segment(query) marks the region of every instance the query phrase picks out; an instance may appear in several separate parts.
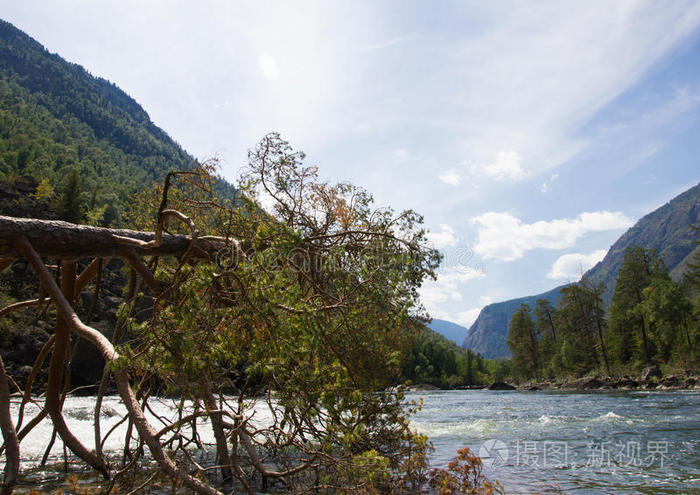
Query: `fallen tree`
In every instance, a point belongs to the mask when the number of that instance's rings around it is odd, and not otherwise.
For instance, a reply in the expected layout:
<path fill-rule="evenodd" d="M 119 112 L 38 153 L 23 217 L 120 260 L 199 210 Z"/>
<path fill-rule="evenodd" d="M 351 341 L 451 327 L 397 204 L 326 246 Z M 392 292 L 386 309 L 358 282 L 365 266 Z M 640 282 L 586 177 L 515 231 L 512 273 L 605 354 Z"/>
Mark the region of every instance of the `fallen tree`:
<path fill-rule="evenodd" d="M 290 492 L 355 491 L 362 493 L 410 492 L 424 484 L 426 441 L 410 431 L 402 395 L 386 388 L 398 374 L 402 350 L 422 313 L 416 292 L 425 277 L 433 276 L 441 256 L 428 246 L 417 214 L 372 208 L 372 197 L 352 185 L 319 183 L 315 168 L 302 166 L 303 154 L 293 151 L 277 134 L 270 134 L 249 154 L 250 164 L 241 181 L 241 197 L 225 205 L 215 197 L 210 170 L 169 175 L 159 192 L 136 199 L 128 221 L 138 230 L 108 229 L 50 221 L 0 217 L 0 270 L 22 257 L 40 280 L 39 297 L 14 303 L 0 310 L 2 316 L 50 300 L 56 310 L 54 333 L 38 357 L 24 388 L 9 377 L 0 361 L 0 417 L 6 458 L 3 491 L 10 494 L 19 474 L 21 441 L 45 416 L 62 442 L 76 456 L 110 480 L 136 470 L 145 444 L 160 473 L 199 493 L 219 493 L 217 488 L 232 483 L 251 494 L 255 484 L 276 483 Z M 105 369 L 96 399 L 94 449 L 82 444 L 67 427 L 61 412 L 68 388 L 71 343 L 76 336 L 89 341 L 105 359 Z M 106 258 L 120 258 L 132 270 L 128 293 L 111 340 L 81 319 L 75 309 L 79 294 L 98 276 Z M 99 416 L 102 394 L 112 379 L 126 409 L 127 435 L 121 460 L 104 452 Z M 21 399 L 19 418 L 31 398 L 32 382 L 49 355 L 46 395 L 41 412 L 23 425 L 15 425 L 9 410 L 12 387 Z M 181 397 L 177 420 L 161 419 L 158 429 L 148 420 L 149 400 L 155 392 Z M 207 457 L 196 428 L 204 417 L 214 434 L 213 457 Z M 256 399 L 266 411 L 266 421 L 254 421 L 250 401 Z M 51 273 L 45 259 L 57 260 L 60 284 Z M 155 231 L 145 230 L 155 217 Z M 267 212 L 257 204 L 272 204 Z"/>

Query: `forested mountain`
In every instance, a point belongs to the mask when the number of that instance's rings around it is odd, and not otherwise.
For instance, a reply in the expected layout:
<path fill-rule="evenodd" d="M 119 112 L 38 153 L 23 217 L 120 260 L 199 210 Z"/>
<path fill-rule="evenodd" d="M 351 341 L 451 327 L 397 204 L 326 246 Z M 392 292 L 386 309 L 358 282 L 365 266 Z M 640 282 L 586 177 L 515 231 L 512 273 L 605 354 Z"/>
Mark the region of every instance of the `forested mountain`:
<path fill-rule="evenodd" d="M 154 124 L 141 106 L 113 83 L 90 74 L 83 68 L 47 51 L 42 45 L 7 22 L 0 20 L 0 213 L 11 214 L 21 213 L 16 204 L 25 190 L 35 188 L 44 179 L 40 195 L 47 205 L 24 213 L 51 217 L 54 213 L 51 207 L 69 181 L 77 176 L 84 213 L 110 208 L 107 217 L 99 219 L 105 225 L 118 218 L 121 208 L 131 194 L 162 178 L 170 170 L 191 168 L 196 161 L 162 130 Z"/>
<path fill-rule="evenodd" d="M 467 331 L 466 327 L 457 324 L 449 321 L 433 318 L 429 326 L 432 330 L 458 345 L 462 343 L 465 337 Z"/>
<path fill-rule="evenodd" d="M 700 223 L 700 183 L 642 218 L 615 242 L 602 261 L 589 270 L 584 277 L 595 284 L 602 282 L 607 286 L 602 299 L 609 305 L 615 286 L 617 275 L 627 249 L 631 246 L 638 246 L 657 251 L 675 280 L 680 279 L 693 255 L 697 250 L 695 243 L 697 232 L 691 226 Z M 508 357 L 511 353 L 506 343 L 509 321 L 523 303 L 533 307 L 537 299 L 547 299 L 555 305 L 558 300 L 561 286 L 546 293 L 492 304 L 484 308 L 475 322 L 468 331 L 463 346 L 480 353 L 486 358 Z"/>
<path fill-rule="evenodd" d="M 122 214 L 137 193 L 150 189 L 154 182 L 162 182 L 168 171 L 190 169 L 196 165 L 196 160 L 150 120 L 149 116 L 139 104 L 113 83 L 91 75 L 83 68 L 47 51 L 42 45 L 7 22 L 0 20 L 0 215 L 55 219 L 106 226 L 123 225 Z M 49 336 L 30 313 L 18 312 L 0 320 L 0 350 L 8 367 L 16 369 L 32 364 L 37 352 Z M 117 259 L 106 267 L 95 318 L 97 327 L 112 319 L 117 308 L 122 301 L 124 280 Z M 18 263 L 0 276 L 0 306 L 34 297 L 34 281 L 25 264 Z M 88 383 L 102 366 L 95 350 L 81 350 L 74 369 L 73 383 Z M 217 192 L 230 195 L 234 188 L 220 179 Z"/>

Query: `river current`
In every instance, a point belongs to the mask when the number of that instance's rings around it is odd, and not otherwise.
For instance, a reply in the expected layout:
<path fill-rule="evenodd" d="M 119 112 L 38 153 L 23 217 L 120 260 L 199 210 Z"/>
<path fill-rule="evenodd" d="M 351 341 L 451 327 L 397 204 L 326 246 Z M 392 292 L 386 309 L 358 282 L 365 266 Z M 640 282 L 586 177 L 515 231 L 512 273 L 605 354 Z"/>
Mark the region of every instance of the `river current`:
<path fill-rule="evenodd" d="M 423 397 L 425 405 L 413 420 L 417 429 L 428 435 L 434 445 L 433 464 L 443 466 L 453 458 L 457 449 L 467 446 L 483 458 L 485 475 L 501 482 L 509 493 L 549 492 L 558 489 L 565 493 L 579 494 L 626 493 L 661 494 L 700 493 L 700 390 L 681 391 L 561 392 L 540 391 L 534 392 L 473 390 L 469 391 L 435 391 L 410 394 L 409 398 Z"/>
<path fill-rule="evenodd" d="M 417 430 L 428 435 L 435 449 L 431 457 L 431 465 L 443 467 L 455 456 L 458 449 L 467 446 L 482 457 L 486 476 L 502 483 L 508 494 L 561 492 L 574 494 L 629 493 L 658 494 L 700 494 L 700 390 L 680 391 L 575 392 L 533 392 L 472 390 L 468 391 L 433 391 L 407 394 L 409 399 L 424 398 L 424 407 L 412 419 Z M 94 397 L 70 397 L 64 405 L 64 415 L 71 430 L 89 447 L 94 441 L 93 421 Z M 41 459 L 51 431 L 50 424 L 45 420 L 21 443 L 22 470 L 31 477 L 25 480 L 24 487 L 34 479 L 39 485 L 47 474 L 40 470 L 30 474 Z M 102 408 L 101 423 L 103 434 L 118 423 L 124 409 L 118 397 L 106 397 Z M 107 439 L 105 450 L 117 451 L 124 438 L 124 424 Z M 154 413 L 174 418 L 174 402 L 165 400 L 153 403 Z M 63 450 L 57 441 L 48 460 L 55 463 L 63 460 Z M 200 433 L 204 442 L 213 441 L 207 425 L 202 423 Z M 265 423 L 265 412 L 256 411 L 255 420 Z M 39 410 L 30 405 L 27 416 L 31 417 Z"/>

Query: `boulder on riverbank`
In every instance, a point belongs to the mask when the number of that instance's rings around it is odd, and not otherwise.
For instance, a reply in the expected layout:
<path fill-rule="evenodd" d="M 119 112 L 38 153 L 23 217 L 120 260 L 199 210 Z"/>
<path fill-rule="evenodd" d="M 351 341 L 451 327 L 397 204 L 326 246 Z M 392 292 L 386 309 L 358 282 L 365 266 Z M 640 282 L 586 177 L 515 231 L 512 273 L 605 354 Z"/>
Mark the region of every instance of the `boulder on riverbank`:
<path fill-rule="evenodd" d="M 663 376 L 661 369 L 657 365 L 653 365 L 648 367 L 643 370 L 641 376 L 641 380 L 645 382 L 651 381 L 653 379 L 661 379 Z"/>
<path fill-rule="evenodd" d="M 606 384 L 600 380 L 596 377 L 592 378 L 583 378 L 570 382 L 566 382 L 561 385 L 561 389 L 587 390 L 596 389 L 600 389 Z"/>
<path fill-rule="evenodd" d="M 555 390 L 559 389 L 566 390 L 650 390 L 660 389 L 662 390 L 673 389 L 695 389 L 700 388 L 700 377 L 692 375 L 685 376 L 669 375 L 661 379 L 651 378 L 644 380 L 636 380 L 629 376 L 623 376 L 618 378 L 608 377 L 586 377 L 570 381 L 560 382 L 546 382 L 536 383 L 530 382 L 522 384 L 517 388 L 520 390 Z"/>

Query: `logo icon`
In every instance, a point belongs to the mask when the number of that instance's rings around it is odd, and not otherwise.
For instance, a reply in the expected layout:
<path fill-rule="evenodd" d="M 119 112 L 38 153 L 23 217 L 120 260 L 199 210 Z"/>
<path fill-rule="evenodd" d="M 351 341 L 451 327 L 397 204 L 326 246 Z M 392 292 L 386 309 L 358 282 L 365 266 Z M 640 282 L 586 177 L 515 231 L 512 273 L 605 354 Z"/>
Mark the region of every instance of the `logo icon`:
<path fill-rule="evenodd" d="M 482 461 L 484 467 L 488 468 L 502 466 L 507 462 L 509 455 L 508 447 L 503 441 L 496 439 L 490 439 L 482 443 L 479 448 L 478 454 Z"/>

